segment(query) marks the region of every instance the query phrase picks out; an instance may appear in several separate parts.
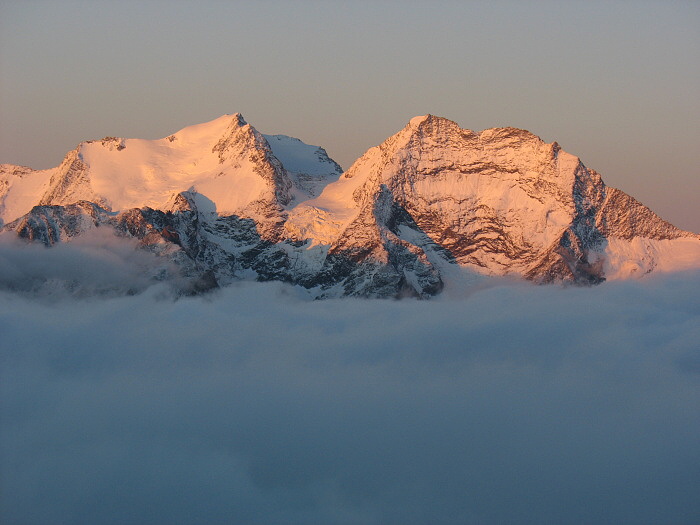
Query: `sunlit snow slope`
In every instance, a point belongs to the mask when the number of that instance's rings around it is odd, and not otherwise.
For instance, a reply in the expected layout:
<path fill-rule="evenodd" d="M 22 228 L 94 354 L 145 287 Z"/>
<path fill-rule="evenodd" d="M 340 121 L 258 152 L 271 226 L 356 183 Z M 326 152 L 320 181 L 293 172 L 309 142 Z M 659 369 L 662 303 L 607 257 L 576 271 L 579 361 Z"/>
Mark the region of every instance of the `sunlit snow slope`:
<path fill-rule="evenodd" d="M 302 285 L 318 297 L 341 295 L 432 295 L 457 273 L 473 280 L 478 275 L 523 277 L 539 282 L 594 283 L 660 271 L 676 271 L 700 266 L 700 240 L 696 234 L 679 230 L 621 191 L 605 186 L 599 174 L 585 166 L 578 158 L 524 130 L 503 127 L 473 133 L 444 118 L 429 115 L 413 118 L 404 129 L 364 154 L 345 173 L 319 148 L 284 135 L 261 135 L 237 113 L 185 129 L 160 140 L 107 138 L 80 144 L 56 169 L 40 171 L 9 165 L 0 165 L 0 217 L 9 231 L 50 244 L 80 235 L 85 229 L 102 224 L 112 226 L 121 235 L 140 238 L 143 245 L 180 261 L 190 275 L 206 273 L 210 283 L 242 278 L 277 279 Z"/>

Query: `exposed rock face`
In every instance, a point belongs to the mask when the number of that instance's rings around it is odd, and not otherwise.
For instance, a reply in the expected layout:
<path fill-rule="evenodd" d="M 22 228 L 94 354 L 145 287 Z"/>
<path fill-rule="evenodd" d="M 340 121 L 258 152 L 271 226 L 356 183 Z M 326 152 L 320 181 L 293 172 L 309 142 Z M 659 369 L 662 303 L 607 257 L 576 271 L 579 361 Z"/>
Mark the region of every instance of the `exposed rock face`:
<path fill-rule="evenodd" d="M 41 242 L 48 247 L 60 241 L 66 241 L 100 224 L 107 216 L 107 211 L 94 204 L 86 201 L 80 201 L 67 206 L 51 205 L 40 205 L 33 208 L 31 212 L 19 219 L 9 224 L 7 228 L 16 231 L 19 237 Z"/>
<path fill-rule="evenodd" d="M 243 278 L 286 281 L 308 288 L 315 297 L 350 295 L 381 297 L 409 295 L 424 297 L 438 293 L 444 287 L 444 276 L 455 268 L 468 274 L 521 276 L 539 283 L 564 282 L 591 284 L 659 269 L 666 270 L 700 266 L 700 240 L 697 235 L 679 230 L 621 191 L 606 187 L 598 173 L 585 167 L 578 158 L 522 129 L 500 128 L 473 133 L 446 119 L 429 115 L 412 119 L 404 129 L 364 155 L 345 173 L 320 149 L 283 135 L 261 135 L 238 114 L 186 129 L 159 141 L 109 138 L 79 145 L 58 168 L 40 172 L 3 164 L 0 173 L 0 207 L 6 230 L 47 245 L 68 240 L 94 227 L 111 227 L 122 236 L 135 237 L 143 247 L 175 261 L 186 276 L 197 280 L 201 289 Z"/>
<path fill-rule="evenodd" d="M 103 206 L 107 205 L 104 198 L 96 194 L 91 186 L 88 167 L 83 161 L 80 152 L 80 147 L 67 154 L 63 161 L 49 181 L 49 188 L 39 200 L 39 205 L 68 205 L 81 200 L 98 203 Z"/>

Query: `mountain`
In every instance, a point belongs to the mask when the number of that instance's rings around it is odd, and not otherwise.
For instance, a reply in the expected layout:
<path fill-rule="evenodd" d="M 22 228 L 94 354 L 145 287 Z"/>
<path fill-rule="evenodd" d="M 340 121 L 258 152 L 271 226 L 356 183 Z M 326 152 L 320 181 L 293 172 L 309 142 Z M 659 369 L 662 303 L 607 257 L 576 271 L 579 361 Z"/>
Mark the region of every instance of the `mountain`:
<path fill-rule="evenodd" d="M 0 165 L 0 224 L 4 231 L 48 245 L 68 241 L 96 227 L 111 227 L 117 235 L 138 239 L 142 248 L 173 261 L 197 291 L 241 279 L 279 280 L 303 286 L 315 297 L 433 295 L 455 279 L 473 283 L 487 276 L 515 276 L 541 283 L 566 282 L 585 284 L 700 266 L 700 237 L 672 226 L 624 192 L 605 186 L 600 175 L 554 143 L 549 144 L 524 129 L 497 128 L 475 133 L 443 118 L 430 115 L 412 118 L 405 128 L 365 153 L 345 173 L 322 149 L 283 135 L 262 135 L 237 114 L 185 128 L 161 140 L 124 139 L 112 137 L 83 143 L 67 154 L 60 167 L 39 171 L 12 165 Z"/>

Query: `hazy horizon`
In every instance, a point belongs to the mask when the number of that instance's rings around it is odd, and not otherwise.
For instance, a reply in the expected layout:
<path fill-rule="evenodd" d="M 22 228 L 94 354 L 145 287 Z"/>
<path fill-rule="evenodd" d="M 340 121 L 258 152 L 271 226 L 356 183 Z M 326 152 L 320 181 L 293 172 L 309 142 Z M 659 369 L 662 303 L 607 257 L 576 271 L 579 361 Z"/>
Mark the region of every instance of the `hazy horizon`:
<path fill-rule="evenodd" d="M 555 141 L 601 174 L 608 185 L 622 189 L 677 226 L 700 233 L 700 217 L 695 200 L 700 191 L 700 96 L 700 5 L 693 2 L 453 2 L 321 2 L 299 1 L 233 2 L 37 1 L 5 1 L 0 7 L 0 162 L 46 168 L 58 165 L 65 154 L 82 141 L 111 136 L 156 139 L 227 113 L 241 112 L 261 133 L 290 135 L 325 148 L 345 169 L 367 150 L 402 128 L 412 117 L 429 113 L 445 117 L 472 131 L 505 126 L 525 128 L 548 142 Z"/>

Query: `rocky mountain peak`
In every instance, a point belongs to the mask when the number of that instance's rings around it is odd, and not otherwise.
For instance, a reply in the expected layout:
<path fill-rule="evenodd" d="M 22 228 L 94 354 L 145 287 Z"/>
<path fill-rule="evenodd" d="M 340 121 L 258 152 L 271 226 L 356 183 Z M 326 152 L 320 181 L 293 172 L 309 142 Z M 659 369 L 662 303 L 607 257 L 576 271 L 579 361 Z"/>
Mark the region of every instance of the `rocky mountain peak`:
<path fill-rule="evenodd" d="M 172 260 L 185 275 L 197 279 L 206 274 L 206 282 L 223 284 L 239 278 L 274 279 L 302 285 L 315 297 L 346 295 L 426 297 L 444 288 L 446 276 L 519 276 L 538 282 L 569 282 L 589 284 L 656 271 L 699 266 L 700 237 L 677 229 L 623 192 L 607 187 L 598 173 L 586 167 L 577 157 L 521 128 L 491 128 L 477 133 L 447 119 L 430 114 L 412 118 L 404 128 L 364 154 L 343 174 L 323 149 L 284 135 L 262 135 L 237 113 L 183 129 L 161 140 L 118 139 L 113 137 L 83 143 L 52 170 L 37 171 L 0 165 L 0 211 L 7 231 L 48 244 L 69 241 L 96 226 L 112 227 L 118 234 L 137 238 L 143 247 Z"/>
<path fill-rule="evenodd" d="M 446 118 L 430 114 L 428 114 L 423 116 L 415 117 L 409 121 L 407 127 L 425 135 L 429 135 L 436 136 L 444 134 L 449 134 L 458 131 L 462 131 L 458 124 Z"/>
<path fill-rule="evenodd" d="M 236 121 L 239 127 L 241 127 L 247 124 L 242 114 L 238 112 L 233 114 L 233 118 L 232 120 Z"/>

